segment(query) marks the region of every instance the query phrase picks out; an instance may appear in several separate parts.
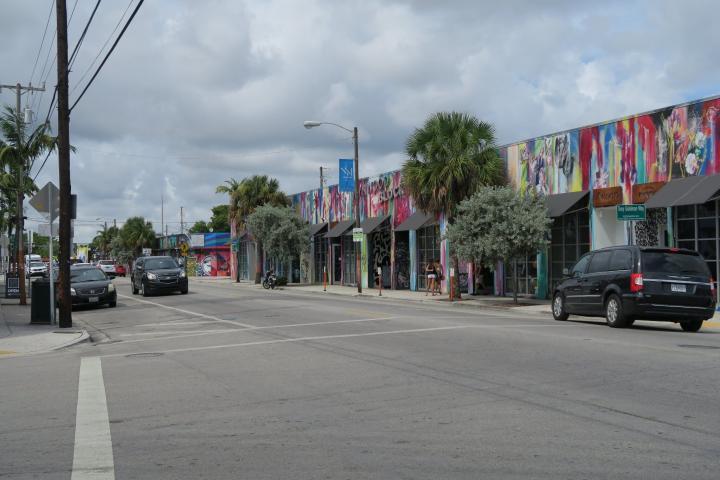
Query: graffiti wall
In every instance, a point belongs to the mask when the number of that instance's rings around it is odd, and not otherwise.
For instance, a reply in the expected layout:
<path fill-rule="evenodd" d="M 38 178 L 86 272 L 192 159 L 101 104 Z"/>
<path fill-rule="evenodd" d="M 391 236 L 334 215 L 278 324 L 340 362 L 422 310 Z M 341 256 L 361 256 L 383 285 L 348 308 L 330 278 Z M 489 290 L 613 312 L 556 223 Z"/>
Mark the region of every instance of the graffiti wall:
<path fill-rule="evenodd" d="M 371 178 L 360 179 L 360 215 L 361 219 L 386 215 L 391 215 L 393 225 L 396 226 L 403 222 L 412 212 L 412 206 L 410 198 L 402 189 L 400 171 L 394 171 Z M 310 223 L 335 222 L 352 218 L 353 214 L 352 193 L 340 192 L 337 185 L 332 185 L 321 190 L 317 189 L 292 195 L 292 203 L 301 217 Z"/>
<path fill-rule="evenodd" d="M 192 255 L 195 264 L 194 271 L 195 276 L 230 276 L 231 272 L 230 267 L 230 250 L 226 248 L 221 249 L 205 249 L 200 252 L 193 252 Z M 190 263 L 188 263 L 188 268 L 190 271 Z"/>
<path fill-rule="evenodd" d="M 598 188 L 619 186 L 623 188 L 624 203 L 631 203 L 631 188 L 633 184 L 654 182 L 695 175 L 708 175 L 720 173 L 720 98 L 669 108 L 608 123 L 574 130 L 510 145 L 501 149 L 501 155 L 505 159 L 509 181 L 520 190 L 533 190 L 543 194 L 563 193 Z"/>

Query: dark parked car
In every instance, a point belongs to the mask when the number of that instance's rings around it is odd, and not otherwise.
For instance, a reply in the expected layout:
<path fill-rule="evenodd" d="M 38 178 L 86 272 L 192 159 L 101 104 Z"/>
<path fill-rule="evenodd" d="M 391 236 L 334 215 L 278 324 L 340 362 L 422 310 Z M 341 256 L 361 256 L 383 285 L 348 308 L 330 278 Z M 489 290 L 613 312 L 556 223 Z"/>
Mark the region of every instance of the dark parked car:
<path fill-rule="evenodd" d="M 180 267 L 172 257 L 168 256 L 156 256 L 152 257 L 141 257 L 136 260 L 131 275 L 131 286 L 133 294 L 141 293 L 144 297 L 156 292 L 169 292 L 178 291 L 183 294 L 188 294 L 188 281 L 184 269 Z"/>
<path fill-rule="evenodd" d="M 71 266 L 70 271 L 72 305 L 83 305 L 88 304 L 97 305 L 106 304 L 112 307 L 116 307 L 117 303 L 117 293 L 114 285 L 104 272 L 96 267 L 92 266 Z"/>
<path fill-rule="evenodd" d="M 619 328 L 630 326 L 637 319 L 679 322 L 683 330 L 694 332 L 700 329 L 703 321 L 714 316 L 717 297 L 713 279 L 709 269 L 701 255 L 694 251 L 672 248 L 647 248 L 631 246 L 622 246 L 593 251 L 582 256 L 560 284 L 554 289 L 552 309 L 555 320 L 566 320 L 570 314 L 593 316 L 604 316 L 609 326 Z"/>

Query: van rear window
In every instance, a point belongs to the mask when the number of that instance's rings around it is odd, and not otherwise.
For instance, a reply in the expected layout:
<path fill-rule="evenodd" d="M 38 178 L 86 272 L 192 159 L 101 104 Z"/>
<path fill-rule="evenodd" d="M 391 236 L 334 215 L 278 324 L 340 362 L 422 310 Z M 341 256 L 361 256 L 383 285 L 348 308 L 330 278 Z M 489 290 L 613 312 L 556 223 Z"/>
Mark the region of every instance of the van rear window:
<path fill-rule="evenodd" d="M 644 272 L 676 274 L 698 275 L 711 276 L 707 266 L 698 255 L 676 252 L 654 252 L 642 252 L 642 267 Z"/>

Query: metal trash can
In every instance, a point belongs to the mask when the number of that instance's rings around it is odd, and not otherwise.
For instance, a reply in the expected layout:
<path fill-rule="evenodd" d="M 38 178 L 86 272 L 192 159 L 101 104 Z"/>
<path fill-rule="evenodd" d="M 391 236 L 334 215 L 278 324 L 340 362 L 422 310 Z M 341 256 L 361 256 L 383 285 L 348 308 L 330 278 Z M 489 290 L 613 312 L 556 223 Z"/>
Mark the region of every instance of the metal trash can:
<path fill-rule="evenodd" d="M 46 279 L 40 279 L 32 282 L 31 285 L 31 324 L 51 324 L 50 291 L 50 282 Z"/>

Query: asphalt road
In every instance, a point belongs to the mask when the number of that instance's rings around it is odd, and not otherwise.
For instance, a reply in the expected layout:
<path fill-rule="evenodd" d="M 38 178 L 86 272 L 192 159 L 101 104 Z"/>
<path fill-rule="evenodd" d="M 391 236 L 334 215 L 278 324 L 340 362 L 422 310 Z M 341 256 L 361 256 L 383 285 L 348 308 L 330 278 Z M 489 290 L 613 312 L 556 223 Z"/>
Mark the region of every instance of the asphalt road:
<path fill-rule="evenodd" d="M 190 294 L 143 298 L 130 295 L 128 281 L 119 279 L 119 307 L 77 311 L 73 317 L 90 328 L 96 341 L 51 354 L 0 359 L 0 479 L 50 478 L 187 479 L 456 479 L 576 479 L 587 478 L 718 479 L 720 460 L 720 330 L 683 333 L 676 325 L 646 323 L 627 330 L 609 329 L 600 321 L 555 322 L 549 317 L 399 303 L 378 299 L 326 296 L 192 283 Z"/>

